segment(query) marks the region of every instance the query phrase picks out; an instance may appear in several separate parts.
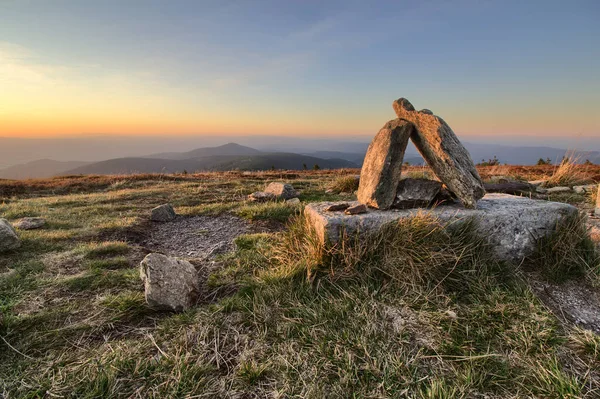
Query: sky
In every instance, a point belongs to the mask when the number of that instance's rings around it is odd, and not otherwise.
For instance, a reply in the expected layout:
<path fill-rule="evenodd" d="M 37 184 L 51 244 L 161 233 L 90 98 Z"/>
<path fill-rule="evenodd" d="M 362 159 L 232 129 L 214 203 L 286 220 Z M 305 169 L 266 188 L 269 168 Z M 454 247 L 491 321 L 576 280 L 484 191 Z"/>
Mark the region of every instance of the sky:
<path fill-rule="evenodd" d="M 276 135 L 310 137 L 353 137 L 373 134 L 394 116 L 391 104 L 396 98 L 407 97 L 418 109 L 427 108 L 445 119 L 461 138 L 531 137 L 540 139 L 600 137 L 600 0 L 543 0 L 345 1 L 277 0 L 270 1 L 136 0 L 0 0 L 0 137 L 45 137 L 111 135 Z"/>

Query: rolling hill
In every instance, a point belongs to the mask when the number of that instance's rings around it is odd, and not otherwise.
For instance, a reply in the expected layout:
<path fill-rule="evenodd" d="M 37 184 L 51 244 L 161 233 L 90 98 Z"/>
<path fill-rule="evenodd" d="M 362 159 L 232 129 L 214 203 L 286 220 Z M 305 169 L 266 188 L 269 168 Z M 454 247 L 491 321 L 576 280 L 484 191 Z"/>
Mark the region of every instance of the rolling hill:
<path fill-rule="evenodd" d="M 45 178 L 54 176 L 75 168 L 88 164 L 87 162 L 77 161 L 58 161 L 47 159 L 42 159 L 40 160 L 14 165 L 4 169 L 0 169 L 0 178 L 7 179 Z"/>
<path fill-rule="evenodd" d="M 257 170 L 280 169 L 301 170 L 305 166 L 310 169 L 317 165 L 322 169 L 353 168 L 359 166 L 354 163 L 341 159 L 324 159 L 292 153 L 260 153 L 256 155 L 249 155 L 209 156 L 187 159 L 127 158 L 113 159 L 86 165 L 69 170 L 65 174 L 123 174 L 146 173 L 175 173 L 180 172 L 242 170 Z"/>
<path fill-rule="evenodd" d="M 146 157 L 147 158 L 178 160 L 184 160 L 193 158 L 197 158 L 215 156 L 249 156 L 261 154 L 264 152 L 252 148 L 240 145 L 236 143 L 229 143 L 222 146 L 199 148 L 186 152 L 168 152 L 153 154 Z"/>

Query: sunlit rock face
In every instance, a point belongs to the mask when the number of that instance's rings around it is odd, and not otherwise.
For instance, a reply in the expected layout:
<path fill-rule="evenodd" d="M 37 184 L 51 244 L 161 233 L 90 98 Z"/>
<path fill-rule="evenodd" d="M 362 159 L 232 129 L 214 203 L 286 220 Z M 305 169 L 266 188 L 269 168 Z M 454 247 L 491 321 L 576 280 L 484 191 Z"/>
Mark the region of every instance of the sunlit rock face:
<path fill-rule="evenodd" d="M 391 207 L 395 199 L 397 187 L 400 180 L 404 155 L 409 140 L 414 131 L 413 125 L 408 122 L 396 119 L 386 123 L 371 142 L 362 166 L 357 197 L 360 202 L 370 207 L 384 210 Z"/>
<path fill-rule="evenodd" d="M 400 98 L 393 103 L 393 108 L 399 118 L 411 122 L 416 127 L 411 139 L 435 174 L 457 197 L 466 208 L 475 208 L 477 201 L 485 195 L 485 190 L 483 184 L 469 153 L 446 122 L 428 110 L 416 111 L 412 104 L 406 98 Z"/>

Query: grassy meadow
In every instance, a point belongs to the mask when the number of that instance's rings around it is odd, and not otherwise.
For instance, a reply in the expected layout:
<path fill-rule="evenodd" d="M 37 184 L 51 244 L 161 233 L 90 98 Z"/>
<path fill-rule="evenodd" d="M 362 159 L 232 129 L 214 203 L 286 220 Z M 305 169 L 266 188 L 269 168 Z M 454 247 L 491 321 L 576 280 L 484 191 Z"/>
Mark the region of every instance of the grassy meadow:
<path fill-rule="evenodd" d="M 600 398 L 600 336 L 559 320 L 530 290 L 523 269 L 540 270 L 549 281 L 582 279 L 600 289 L 600 264 L 595 246 L 584 227 L 585 216 L 558 225 L 557 232 L 539 245 L 537 254 L 519 268 L 496 261 L 470 224 L 451 234 L 436 220 L 424 216 L 389 227 L 360 246 L 350 239 L 334 250 L 322 248 L 302 216 L 303 204 L 314 201 L 353 200 L 358 170 L 285 172 L 232 172 L 177 175 L 71 176 L 42 180 L 0 181 L 0 216 L 12 222 L 27 216 L 46 217 L 48 224 L 40 230 L 19 231 L 22 247 L 0 255 L 0 398 L 325 398 Z M 143 244 L 151 225 L 148 221 L 149 209 L 166 202 L 170 202 L 182 216 L 232 214 L 269 231 L 237 237 L 235 251 L 218 257 L 218 265 L 204 285 L 199 305 L 179 315 L 147 308 L 137 266 L 147 252 Z M 503 176 L 532 180 L 552 177 L 550 185 L 570 185 L 600 182 L 600 166 L 580 166 L 565 172 L 551 166 L 528 167 L 491 166 L 479 169 L 485 180 Z M 278 202 L 259 204 L 245 202 L 246 196 L 271 181 L 286 181 L 301 191 L 301 206 Z M 590 195 L 569 193 L 550 196 L 551 200 L 569 202 L 587 211 L 596 199 Z M 410 176 L 430 176 L 427 168 L 411 167 L 404 172 Z"/>

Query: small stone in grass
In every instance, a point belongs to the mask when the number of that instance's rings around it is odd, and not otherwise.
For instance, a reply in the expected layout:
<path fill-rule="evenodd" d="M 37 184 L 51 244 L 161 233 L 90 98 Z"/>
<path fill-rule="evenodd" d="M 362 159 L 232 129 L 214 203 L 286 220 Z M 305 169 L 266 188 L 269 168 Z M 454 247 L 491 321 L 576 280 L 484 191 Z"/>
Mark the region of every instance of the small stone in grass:
<path fill-rule="evenodd" d="M 16 223 L 13 225 L 19 229 L 24 230 L 28 230 L 37 229 L 42 227 L 46 224 L 46 220 L 44 218 L 38 217 L 25 217 L 20 220 Z"/>
<path fill-rule="evenodd" d="M 152 209 L 151 212 L 151 220 L 159 222 L 166 222 L 174 220 L 176 218 L 176 214 L 171 204 L 164 204 L 159 206 Z"/>

